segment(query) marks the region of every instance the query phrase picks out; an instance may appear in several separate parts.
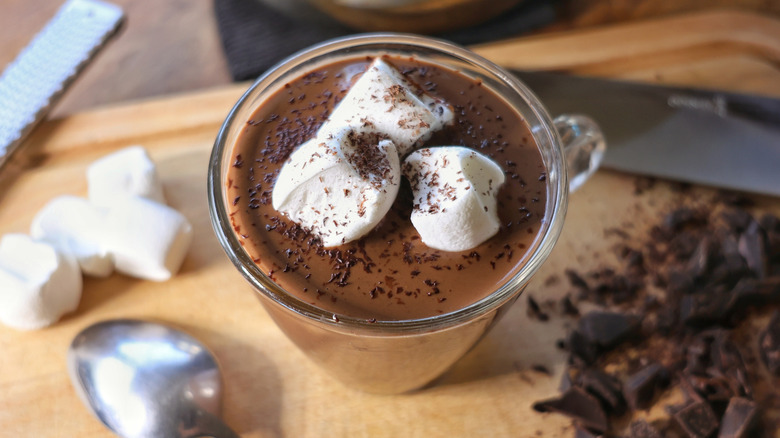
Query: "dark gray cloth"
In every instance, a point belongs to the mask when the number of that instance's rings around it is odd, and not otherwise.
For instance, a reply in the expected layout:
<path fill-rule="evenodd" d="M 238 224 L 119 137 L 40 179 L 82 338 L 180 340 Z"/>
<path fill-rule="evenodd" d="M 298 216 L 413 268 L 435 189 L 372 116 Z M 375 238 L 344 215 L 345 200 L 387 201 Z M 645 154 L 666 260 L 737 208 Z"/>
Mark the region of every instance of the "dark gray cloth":
<path fill-rule="evenodd" d="M 235 81 L 254 79 L 274 64 L 297 51 L 313 44 L 337 37 L 355 33 L 355 31 L 340 25 L 332 23 L 315 24 L 310 22 L 297 21 L 288 17 L 256 0 L 214 0 L 215 13 L 220 35 L 232 77 Z M 531 31 L 551 22 L 555 19 L 554 0 L 527 0 L 499 17 L 481 25 L 465 29 L 440 34 L 435 36 L 465 45 L 474 44 L 519 35 Z"/>

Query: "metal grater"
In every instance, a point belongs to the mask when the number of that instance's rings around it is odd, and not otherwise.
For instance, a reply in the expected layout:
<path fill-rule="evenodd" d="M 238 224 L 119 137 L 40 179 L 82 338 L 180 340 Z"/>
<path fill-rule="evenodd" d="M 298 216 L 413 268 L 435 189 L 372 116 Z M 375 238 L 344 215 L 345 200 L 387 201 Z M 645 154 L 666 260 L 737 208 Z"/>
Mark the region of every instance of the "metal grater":
<path fill-rule="evenodd" d="M 77 75 L 114 33 L 122 22 L 123 12 L 119 7 L 96 0 L 68 0 L 57 13 L 0 75 L 0 168 L 4 165 L 28 133 L 44 117 Z"/>

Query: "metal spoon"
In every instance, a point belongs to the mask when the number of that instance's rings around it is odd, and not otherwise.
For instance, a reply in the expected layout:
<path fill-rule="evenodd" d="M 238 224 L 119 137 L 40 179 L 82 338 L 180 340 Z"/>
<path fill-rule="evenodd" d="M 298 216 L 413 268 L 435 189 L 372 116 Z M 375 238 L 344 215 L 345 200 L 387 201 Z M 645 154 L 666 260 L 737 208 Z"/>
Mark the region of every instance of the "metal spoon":
<path fill-rule="evenodd" d="M 70 377 L 78 394 L 94 415 L 116 434 L 126 438 L 152 437 L 157 438 L 178 437 L 185 438 L 196 437 L 239 438 L 236 434 L 218 418 L 222 394 L 219 368 L 212 354 L 197 340 L 177 330 L 155 323 L 124 319 L 100 322 L 85 329 L 75 337 L 69 349 L 67 358 Z"/>

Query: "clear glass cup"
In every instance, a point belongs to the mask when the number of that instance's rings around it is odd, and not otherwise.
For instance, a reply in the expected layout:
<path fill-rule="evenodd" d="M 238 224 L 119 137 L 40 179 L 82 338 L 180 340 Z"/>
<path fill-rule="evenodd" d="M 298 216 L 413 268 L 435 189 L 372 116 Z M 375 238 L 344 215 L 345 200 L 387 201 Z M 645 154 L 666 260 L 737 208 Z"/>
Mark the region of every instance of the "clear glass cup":
<path fill-rule="evenodd" d="M 536 271 L 548 257 L 560 234 L 567 207 L 571 180 L 578 186 L 596 170 L 605 146 L 600 129 L 585 116 L 562 116 L 553 121 L 542 104 L 524 84 L 504 69 L 464 48 L 433 38 L 403 34 L 383 33 L 351 36 L 323 43 L 298 53 L 276 65 L 256 81 L 235 105 L 219 131 L 211 157 L 208 172 L 208 196 L 212 224 L 218 238 L 231 261 L 253 287 L 266 310 L 283 332 L 317 364 L 348 386 L 375 393 L 401 393 L 422 387 L 443 373 L 481 339 L 498 319 L 520 295 Z M 381 54 L 413 56 L 456 69 L 465 75 L 477 78 L 512 105 L 528 123 L 547 169 L 547 210 L 540 233 L 523 258 L 523 264 L 512 277 L 485 298 L 451 313 L 418 319 L 369 322 L 363 319 L 340 314 L 336 320 L 332 313 L 303 302 L 284 290 L 261 271 L 240 245 L 228 217 L 225 176 L 231 163 L 231 150 L 239 134 L 257 106 L 286 83 L 323 65 L 345 57 L 375 56 Z"/>

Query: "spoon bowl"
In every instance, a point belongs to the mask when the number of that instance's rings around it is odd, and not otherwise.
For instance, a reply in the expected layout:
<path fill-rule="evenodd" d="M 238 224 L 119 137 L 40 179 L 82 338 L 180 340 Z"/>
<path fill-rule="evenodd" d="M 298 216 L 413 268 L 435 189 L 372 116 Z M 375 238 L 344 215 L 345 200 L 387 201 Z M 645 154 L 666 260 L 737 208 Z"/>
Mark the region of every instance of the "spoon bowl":
<path fill-rule="evenodd" d="M 167 437 L 239 437 L 219 419 L 222 391 L 222 386 L 218 364 L 209 350 L 193 337 L 164 325 L 138 320 L 121 319 L 101 322 L 88 327 L 78 334 L 71 343 L 67 357 L 69 374 L 77 393 L 93 414 L 112 431 L 124 438 Z"/>

